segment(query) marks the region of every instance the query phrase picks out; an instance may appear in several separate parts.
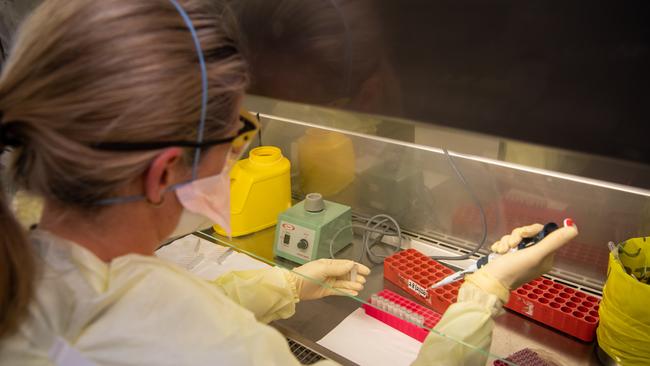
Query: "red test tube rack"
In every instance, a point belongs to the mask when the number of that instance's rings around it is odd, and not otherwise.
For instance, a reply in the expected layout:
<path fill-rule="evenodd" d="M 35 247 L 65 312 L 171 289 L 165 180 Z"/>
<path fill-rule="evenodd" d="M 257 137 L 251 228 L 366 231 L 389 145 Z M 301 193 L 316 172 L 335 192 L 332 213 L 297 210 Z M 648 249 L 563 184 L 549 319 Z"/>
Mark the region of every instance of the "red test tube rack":
<path fill-rule="evenodd" d="M 599 319 L 598 312 L 600 299 L 560 283 L 544 278 L 539 278 L 511 292 L 510 300 L 505 307 L 586 342 L 591 342 L 594 338 Z M 453 272 L 452 270 L 412 248 L 397 253 L 387 258 L 384 263 L 384 278 L 395 284 L 438 313 L 444 313 L 449 306 L 457 300 L 458 291 L 463 281 L 459 281 L 432 290 L 429 287 Z"/>
<path fill-rule="evenodd" d="M 463 281 L 459 281 L 432 290 L 428 288 L 454 272 L 453 270 L 426 256 L 417 250 L 409 249 L 399 252 L 385 259 L 384 264 L 384 277 L 395 284 L 438 313 L 444 313 L 450 305 L 456 301 L 459 289 Z"/>
<path fill-rule="evenodd" d="M 505 307 L 552 327 L 586 342 L 591 342 L 594 338 L 599 319 L 598 311 L 600 299 L 560 283 L 544 278 L 539 278 L 511 292 L 510 300 Z"/>
<path fill-rule="evenodd" d="M 421 342 L 427 337 L 429 330 L 437 324 L 441 317 L 441 315 L 425 307 L 407 299 L 389 290 L 384 290 L 372 296 L 369 304 L 362 305 L 367 314 L 377 319 L 411 337 Z"/>

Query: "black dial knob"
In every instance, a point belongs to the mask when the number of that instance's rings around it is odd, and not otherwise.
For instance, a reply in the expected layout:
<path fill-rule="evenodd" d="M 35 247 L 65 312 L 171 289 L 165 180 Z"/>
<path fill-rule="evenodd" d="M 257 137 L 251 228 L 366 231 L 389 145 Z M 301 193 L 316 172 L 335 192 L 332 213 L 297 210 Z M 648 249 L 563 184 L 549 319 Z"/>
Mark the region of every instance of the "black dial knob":
<path fill-rule="evenodd" d="M 309 244 L 307 240 L 303 239 L 302 239 L 298 242 L 297 246 L 299 249 L 304 250 L 308 248 Z"/>

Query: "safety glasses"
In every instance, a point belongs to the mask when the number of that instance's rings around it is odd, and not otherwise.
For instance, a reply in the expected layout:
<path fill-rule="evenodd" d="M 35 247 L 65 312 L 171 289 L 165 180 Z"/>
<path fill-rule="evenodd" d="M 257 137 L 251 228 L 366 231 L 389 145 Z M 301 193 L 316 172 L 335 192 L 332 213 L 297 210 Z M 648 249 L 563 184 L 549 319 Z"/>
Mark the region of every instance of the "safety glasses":
<path fill-rule="evenodd" d="M 92 147 L 99 150 L 132 152 L 133 151 L 146 151 L 162 149 L 170 147 L 177 147 L 194 148 L 198 151 L 208 147 L 229 143 L 231 145 L 221 172 L 227 174 L 241 157 L 253 140 L 254 136 L 259 132 L 260 126 L 259 119 L 253 116 L 248 112 L 240 109 L 239 120 L 242 125 L 235 136 L 217 139 L 207 140 L 200 141 L 202 142 L 182 140 L 139 142 L 106 142 L 91 144 Z M 134 196 L 115 197 L 102 200 L 97 204 L 104 205 L 136 201 L 145 198 L 141 195 Z M 198 154 L 195 154 L 192 170 L 192 179 L 188 181 L 175 184 L 168 189 L 174 190 L 192 181 L 197 179 L 198 161 Z"/>
<path fill-rule="evenodd" d="M 241 109 L 239 116 L 239 120 L 243 125 L 235 136 L 217 139 L 208 140 L 204 140 L 200 142 L 183 140 L 156 141 L 140 142 L 104 142 L 91 144 L 91 148 L 110 151 L 147 151 L 167 148 L 170 147 L 178 147 L 197 148 L 202 149 L 208 147 L 227 143 L 231 143 L 233 153 L 239 151 L 243 152 L 250 143 L 259 130 L 259 120 L 248 112 Z"/>
<path fill-rule="evenodd" d="M 253 139 L 260 129 L 259 119 L 248 112 L 244 110 L 240 110 L 239 120 L 244 124 L 240 130 L 239 128 L 237 135 L 232 138 L 225 138 L 226 142 L 231 142 L 231 149 L 234 151 L 240 151 L 243 153 L 250 144 Z"/>
<path fill-rule="evenodd" d="M 222 139 L 222 143 L 230 143 L 231 147 L 224 166 L 221 172 L 229 172 L 248 148 L 256 135 L 260 130 L 259 120 L 246 111 L 241 109 L 239 117 L 239 121 L 244 124 L 239 130 L 235 137 Z"/>

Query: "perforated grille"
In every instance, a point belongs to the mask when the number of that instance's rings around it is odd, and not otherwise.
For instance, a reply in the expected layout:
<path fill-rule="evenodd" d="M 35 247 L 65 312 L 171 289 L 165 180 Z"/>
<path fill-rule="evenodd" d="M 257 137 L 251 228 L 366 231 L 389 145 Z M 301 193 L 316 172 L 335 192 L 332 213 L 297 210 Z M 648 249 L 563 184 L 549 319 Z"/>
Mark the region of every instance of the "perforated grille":
<path fill-rule="evenodd" d="M 292 352 L 300 362 L 304 365 L 311 365 L 326 358 L 307 347 L 301 344 L 294 340 L 287 338 L 288 343 Z"/>

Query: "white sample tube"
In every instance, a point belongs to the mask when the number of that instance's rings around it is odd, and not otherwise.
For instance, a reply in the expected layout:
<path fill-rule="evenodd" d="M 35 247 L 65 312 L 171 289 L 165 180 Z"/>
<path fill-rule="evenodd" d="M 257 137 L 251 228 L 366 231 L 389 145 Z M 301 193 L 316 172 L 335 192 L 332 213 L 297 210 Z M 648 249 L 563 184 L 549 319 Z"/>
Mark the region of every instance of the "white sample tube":
<path fill-rule="evenodd" d="M 378 303 L 379 299 L 378 301 L 379 296 L 376 294 L 372 294 L 370 300 L 370 304 L 376 307 L 377 307 Z"/>
<path fill-rule="evenodd" d="M 357 282 L 358 265 L 356 264 L 354 264 L 350 272 L 350 276 L 349 280 L 353 282 Z"/>
<path fill-rule="evenodd" d="M 383 299 L 382 303 L 384 311 L 390 313 L 391 309 L 391 302 L 387 299 Z"/>
<path fill-rule="evenodd" d="M 388 301 L 384 298 L 383 297 L 379 297 L 378 301 L 378 305 L 379 309 L 383 311 L 387 311 L 388 307 Z"/>
<path fill-rule="evenodd" d="M 388 303 L 389 305 L 389 312 L 393 315 L 397 316 L 398 314 L 398 309 L 397 305 L 389 301 Z"/>
<path fill-rule="evenodd" d="M 409 322 L 413 324 L 417 324 L 417 322 L 415 314 L 409 314 L 408 319 Z"/>

